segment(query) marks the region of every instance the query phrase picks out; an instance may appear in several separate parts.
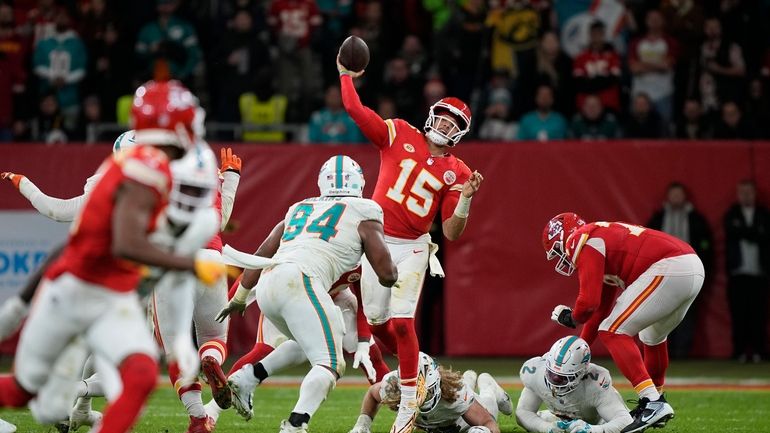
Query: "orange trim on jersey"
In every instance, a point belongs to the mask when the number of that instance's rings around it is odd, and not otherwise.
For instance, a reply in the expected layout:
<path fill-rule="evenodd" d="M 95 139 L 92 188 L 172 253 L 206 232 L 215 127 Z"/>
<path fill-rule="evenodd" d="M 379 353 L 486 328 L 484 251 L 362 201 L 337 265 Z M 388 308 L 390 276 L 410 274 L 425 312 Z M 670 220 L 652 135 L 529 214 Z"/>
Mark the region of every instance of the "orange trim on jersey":
<path fill-rule="evenodd" d="M 638 393 L 639 393 L 643 390 L 649 387 L 654 387 L 654 382 L 650 379 L 648 379 L 634 386 L 634 390 Z"/>
<path fill-rule="evenodd" d="M 258 321 L 257 338 L 257 342 L 260 343 L 264 343 L 263 328 L 263 326 L 264 314 L 260 312 L 260 315 Z"/>
<path fill-rule="evenodd" d="M 392 145 L 396 135 L 396 129 L 392 119 L 388 119 L 384 121 L 388 128 L 389 141 L 389 145 Z"/>
<path fill-rule="evenodd" d="M 154 292 L 152 297 L 153 309 L 153 315 L 154 335 L 157 342 L 161 349 L 165 351 L 165 348 L 161 334 L 158 320 L 157 311 L 156 296 Z"/>
<path fill-rule="evenodd" d="M 662 282 L 663 276 L 660 275 L 655 277 L 649 285 L 643 290 L 641 294 L 637 296 L 631 304 L 612 324 L 609 328 L 608 331 L 614 334 L 620 326 L 627 320 L 629 316 L 635 312 L 638 308 Z"/>
<path fill-rule="evenodd" d="M 571 258 L 573 264 L 577 261 L 578 257 L 584 246 L 589 238 L 589 234 L 583 233 L 585 234 L 582 234 L 574 253 L 573 257 Z"/>

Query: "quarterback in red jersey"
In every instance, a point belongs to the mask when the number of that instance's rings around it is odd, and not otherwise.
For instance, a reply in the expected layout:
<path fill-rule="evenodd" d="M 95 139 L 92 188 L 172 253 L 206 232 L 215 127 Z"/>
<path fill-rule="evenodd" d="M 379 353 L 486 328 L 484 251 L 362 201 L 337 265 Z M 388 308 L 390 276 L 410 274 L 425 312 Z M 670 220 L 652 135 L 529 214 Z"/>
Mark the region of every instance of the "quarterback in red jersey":
<path fill-rule="evenodd" d="M 398 415 L 392 429 L 393 433 L 410 433 L 413 429 L 417 411 L 424 393 L 418 386 L 419 347 L 414 326 L 414 318 L 426 270 L 430 268 L 431 275 L 444 275 L 435 253 L 437 246 L 431 242 L 428 230 L 440 210 L 444 235 L 450 240 L 457 240 L 464 231 L 469 213 L 471 199 L 484 179 L 480 173 L 471 171 L 464 163 L 448 152 L 470 130 L 471 112 L 467 105 L 458 99 L 450 97 L 442 99 L 431 107 L 422 132 L 402 119 L 383 119 L 370 109 L 362 105 L 352 80 L 364 73 L 347 70 L 337 59 L 343 103 L 349 114 L 369 140 L 379 149 L 381 162 L 378 180 L 372 197 L 383 209 L 386 241 L 400 276 L 397 290 L 381 286 L 366 258 L 362 262 L 362 279 L 361 284 L 364 312 L 376 335 L 392 350 L 398 354 L 402 392 Z"/>
<path fill-rule="evenodd" d="M 660 392 L 668 365 L 667 336 L 681 321 L 700 290 L 705 276 L 703 265 L 690 245 L 677 238 L 662 232 L 639 226 L 618 222 L 596 222 L 587 224 L 575 213 L 562 213 L 550 220 L 543 232 L 543 243 L 548 260 L 557 259 L 556 272 L 569 276 L 577 269 L 580 287 L 574 309 L 560 304 L 553 310 L 552 320 L 574 329 L 579 322 L 585 324 L 580 336 L 591 344 L 597 334 L 608 349 L 617 366 L 634 387 L 639 396 L 639 404 L 632 412 L 635 421 L 624 429 L 624 433 L 641 431 L 653 425 L 661 425 L 673 417 L 674 411 Z M 643 345 L 644 358 L 634 342 L 634 336 L 638 336 Z M 623 292 L 615 299 L 614 295 L 619 288 Z"/>
<path fill-rule="evenodd" d="M 136 91 L 133 108 L 139 146 L 105 162 L 101 177 L 72 226 L 70 236 L 60 257 L 48 270 L 18 345 L 13 375 L 0 377 L 0 407 L 20 407 L 32 399 L 49 379 L 53 366 L 66 346 L 75 338 L 82 337 L 90 351 L 99 357 L 97 369 L 103 377 L 116 378 L 106 385 L 109 404 L 99 425 L 92 432 L 127 432 L 134 423 L 148 395 L 154 387 L 157 374 L 157 350 L 145 322 L 135 289 L 141 274 L 141 264 L 169 269 L 194 272 L 203 281 L 212 283 L 224 273 L 224 265 L 203 259 L 178 256 L 158 249 L 148 239 L 166 205 L 171 184 L 170 161 L 181 158 L 192 143 L 193 96 L 179 84 L 149 82 Z"/>

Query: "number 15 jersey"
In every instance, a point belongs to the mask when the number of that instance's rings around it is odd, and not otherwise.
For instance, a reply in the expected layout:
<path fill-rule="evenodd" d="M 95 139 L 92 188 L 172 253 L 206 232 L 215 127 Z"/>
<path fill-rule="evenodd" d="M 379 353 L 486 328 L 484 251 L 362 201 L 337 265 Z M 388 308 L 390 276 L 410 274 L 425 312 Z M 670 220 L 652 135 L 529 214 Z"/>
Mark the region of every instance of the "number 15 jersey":
<path fill-rule="evenodd" d="M 374 193 L 372 198 L 381 206 L 385 215 L 384 231 L 386 235 L 404 239 L 415 239 L 428 232 L 440 208 L 442 222 L 452 215 L 459 199 L 463 184 L 470 178 L 471 171 L 463 161 L 452 155 L 434 156 L 430 154 L 428 144 L 423 133 L 402 119 L 389 119 L 384 121 L 388 128 L 388 139 L 373 143 L 380 149 L 381 160 L 379 174 Z"/>
<path fill-rule="evenodd" d="M 358 265 L 363 253 L 362 241 L 358 231 L 359 224 L 364 221 L 372 221 L 383 222 L 383 212 L 379 205 L 372 200 L 355 197 L 315 197 L 293 204 L 289 209 L 284 220 L 284 229 L 279 248 L 273 258 L 278 262 L 297 264 L 306 275 L 320 279 L 328 291 L 333 283 L 338 280 L 342 274 L 353 269 Z"/>

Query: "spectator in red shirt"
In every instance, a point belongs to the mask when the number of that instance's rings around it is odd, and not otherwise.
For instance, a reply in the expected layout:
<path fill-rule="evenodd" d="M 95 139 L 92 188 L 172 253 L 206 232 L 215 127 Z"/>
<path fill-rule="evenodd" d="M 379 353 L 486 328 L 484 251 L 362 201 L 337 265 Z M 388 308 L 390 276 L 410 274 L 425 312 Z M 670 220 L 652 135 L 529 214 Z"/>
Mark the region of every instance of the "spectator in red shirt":
<path fill-rule="evenodd" d="M 659 10 L 650 10 L 646 17 L 647 33 L 643 36 L 632 41 L 629 52 L 629 67 L 633 75 L 632 80 L 632 94 L 643 92 L 649 96 L 664 124 L 668 124 L 672 117 L 672 102 L 674 90 L 673 82 L 674 76 L 674 66 L 676 62 L 677 48 L 675 41 L 664 33 L 664 18 Z"/>
<path fill-rule="evenodd" d="M 578 107 L 582 106 L 584 98 L 590 94 L 597 94 L 605 107 L 616 112 L 620 111 L 620 57 L 611 44 L 607 43 L 605 39 L 605 24 L 597 19 L 590 27 L 588 48 L 576 57 L 573 64 L 573 75 L 576 80 L 577 98 L 576 102 Z"/>
<path fill-rule="evenodd" d="M 14 110 L 14 100 L 24 92 L 27 75 L 25 67 L 25 47 L 23 41 L 15 32 L 15 25 L 12 6 L 5 4 L 0 4 L 0 142 L 9 141 L 13 138 L 12 129 L 13 122 L 16 117 Z"/>
<path fill-rule="evenodd" d="M 274 0 L 270 5 L 268 17 L 268 23 L 271 27 L 280 52 L 277 61 L 276 68 L 277 86 L 279 93 L 288 95 L 290 102 L 289 106 L 299 107 L 300 111 L 296 113 L 289 113 L 295 120 L 301 118 L 305 119 L 310 113 L 312 106 L 312 99 L 321 93 L 322 87 L 320 62 L 316 59 L 310 45 L 323 20 L 315 0 Z"/>

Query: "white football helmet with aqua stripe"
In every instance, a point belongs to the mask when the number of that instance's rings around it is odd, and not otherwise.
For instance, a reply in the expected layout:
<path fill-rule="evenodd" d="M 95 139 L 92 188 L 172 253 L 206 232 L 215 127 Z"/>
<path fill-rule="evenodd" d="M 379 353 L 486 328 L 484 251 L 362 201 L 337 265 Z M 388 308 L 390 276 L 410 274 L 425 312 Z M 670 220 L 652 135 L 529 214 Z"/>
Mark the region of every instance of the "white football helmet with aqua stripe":
<path fill-rule="evenodd" d="M 318 179 L 318 186 L 322 197 L 325 196 L 347 196 L 362 197 L 365 182 L 362 169 L 352 158 L 344 155 L 335 155 L 325 162 L 321 168 Z"/>
<path fill-rule="evenodd" d="M 575 389 L 586 374 L 591 358 L 590 347 L 586 341 L 576 336 L 569 336 L 560 339 L 554 343 L 550 350 L 545 356 L 546 363 L 545 381 L 554 396 L 562 396 L 567 394 Z"/>
<path fill-rule="evenodd" d="M 130 130 L 125 132 L 118 136 L 113 145 L 113 155 L 123 151 L 127 150 L 136 146 L 135 135 L 135 130 Z"/>

